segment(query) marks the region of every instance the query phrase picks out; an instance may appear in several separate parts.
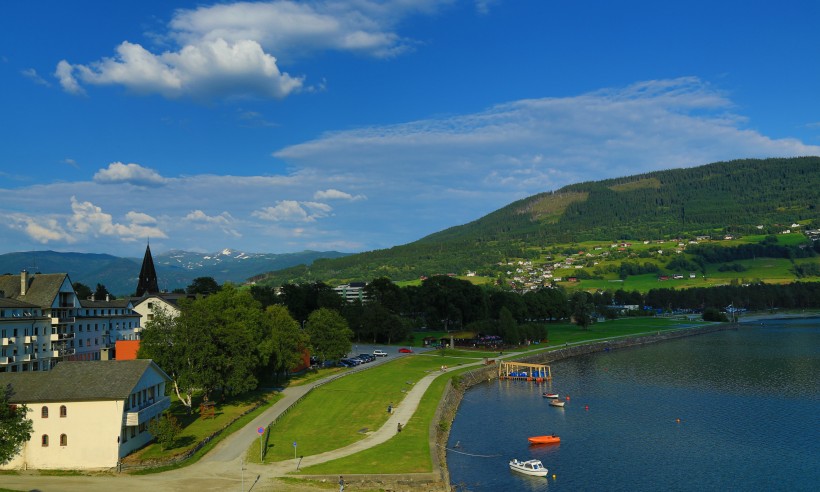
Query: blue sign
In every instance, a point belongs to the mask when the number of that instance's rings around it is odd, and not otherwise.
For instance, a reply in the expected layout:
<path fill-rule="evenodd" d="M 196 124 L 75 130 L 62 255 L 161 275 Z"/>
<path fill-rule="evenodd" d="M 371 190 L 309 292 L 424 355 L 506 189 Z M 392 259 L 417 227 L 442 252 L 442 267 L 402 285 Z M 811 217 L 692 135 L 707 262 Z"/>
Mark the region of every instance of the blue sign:
<path fill-rule="evenodd" d="M 263 427 L 259 427 L 257 430 L 257 431 L 260 435 L 265 433 L 265 428 Z"/>
<path fill-rule="evenodd" d="M 294 441 L 293 443 L 293 447 L 296 447 L 297 446 L 297 442 Z"/>

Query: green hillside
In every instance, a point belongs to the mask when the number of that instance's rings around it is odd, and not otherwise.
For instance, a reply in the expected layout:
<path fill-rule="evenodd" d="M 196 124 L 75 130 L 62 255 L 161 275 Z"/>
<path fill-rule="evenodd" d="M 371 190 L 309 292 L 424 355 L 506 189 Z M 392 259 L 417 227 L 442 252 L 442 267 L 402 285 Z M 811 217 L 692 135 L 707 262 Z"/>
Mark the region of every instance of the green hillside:
<path fill-rule="evenodd" d="M 519 260 L 543 261 L 561 250 L 583 242 L 653 241 L 694 238 L 698 236 L 736 236 L 777 234 L 797 223 L 803 229 L 820 227 L 820 157 L 791 158 L 721 162 L 693 168 L 660 171 L 627 177 L 575 184 L 520 200 L 470 223 L 436 233 L 409 244 L 330 260 L 318 260 L 309 267 L 300 266 L 259 276 L 255 280 L 269 284 L 295 283 L 320 280 L 330 284 L 385 276 L 398 281 L 437 274 L 474 272 L 491 277 L 499 276 L 499 264 Z"/>

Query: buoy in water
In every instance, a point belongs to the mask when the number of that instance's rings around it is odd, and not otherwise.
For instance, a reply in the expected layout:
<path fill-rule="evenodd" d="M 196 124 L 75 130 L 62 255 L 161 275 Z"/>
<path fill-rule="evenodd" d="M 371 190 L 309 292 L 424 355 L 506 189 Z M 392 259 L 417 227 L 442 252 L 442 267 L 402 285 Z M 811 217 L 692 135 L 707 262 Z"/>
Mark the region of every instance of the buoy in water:
<path fill-rule="evenodd" d="M 676 420 L 676 423 L 680 423 L 681 421 L 680 417 L 679 419 L 678 417 Z"/>
<path fill-rule="evenodd" d="M 589 406 L 587 405 L 585 405 L 585 410 L 588 410 L 589 408 Z"/>
<path fill-rule="evenodd" d="M 556 478 L 556 476 L 554 473 L 552 476 L 553 480 L 557 479 Z"/>
<path fill-rule="evenodd" d="M 566 396 L 566 401 L 569 401 L 570 400 L 570 396 Z"/>

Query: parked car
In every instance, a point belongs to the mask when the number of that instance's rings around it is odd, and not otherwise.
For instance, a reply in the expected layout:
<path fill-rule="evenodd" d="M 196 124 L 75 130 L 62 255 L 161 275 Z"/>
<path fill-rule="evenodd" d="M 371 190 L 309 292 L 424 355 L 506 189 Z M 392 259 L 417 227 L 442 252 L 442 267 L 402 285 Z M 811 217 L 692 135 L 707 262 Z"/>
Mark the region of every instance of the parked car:
<path fill-rule="evenodd" d="M 356 357 L 362 360 L 366 363 L 371 362 L 375 360 L 375 356 L 368 354 L 362 353 L 364 354 L 360 354 Z"/>
<path fill-rule="evenodd" d="M 413 353 L 413 351 L 411 349 L 407 348 L 401 348 L 397 351 L 400 353 Z"/>
<path fill-rule="evenodd" d="M 377 349 L 373 351 L 373 356 L 378 357 L 387 357 L 388 355 L 385 351 Z"/>

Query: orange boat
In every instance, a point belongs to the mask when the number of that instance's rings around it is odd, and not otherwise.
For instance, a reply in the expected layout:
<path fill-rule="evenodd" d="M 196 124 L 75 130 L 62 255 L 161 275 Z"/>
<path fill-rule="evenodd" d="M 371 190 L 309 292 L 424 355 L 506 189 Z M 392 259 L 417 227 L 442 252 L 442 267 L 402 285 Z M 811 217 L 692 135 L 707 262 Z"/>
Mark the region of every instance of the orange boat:
<path fill-rule="evenodd" d="M 544 436 L 538 436 L 528 437 L 528 441 L 532 444 L 554 444 L 560 442 L 560 437 L 553 435 L 546 435 Z"/>

